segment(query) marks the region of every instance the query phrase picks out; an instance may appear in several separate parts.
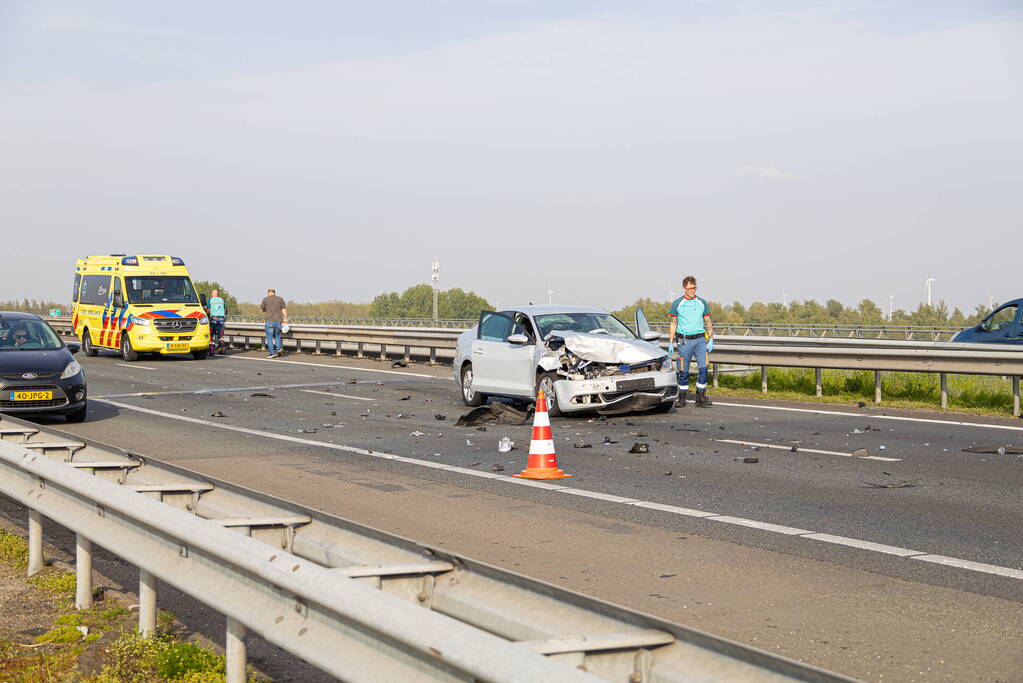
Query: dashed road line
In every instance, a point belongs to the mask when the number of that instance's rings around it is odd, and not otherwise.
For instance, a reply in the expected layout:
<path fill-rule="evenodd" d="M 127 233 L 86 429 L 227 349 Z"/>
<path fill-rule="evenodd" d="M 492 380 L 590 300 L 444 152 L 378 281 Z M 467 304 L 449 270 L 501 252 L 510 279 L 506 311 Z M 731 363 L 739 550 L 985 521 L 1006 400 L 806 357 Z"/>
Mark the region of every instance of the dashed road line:
<path fill-rule="evenodd" d="M 849 453 L 806 448 L 797 445 L 795 453 L 812 453 L 854 458 L 893 462 L 901 461 L 901 458 L 893 458 L 878 456 L 855 456 Z M 759 448 L 766 448 L 777 449 L 787 451 L 792 451 L 792 445 L 787 445 L 772 444 L 728 439 L 712 439 L 718 442 L 736 444 L 746 446 L 755 446 Z"/>
<path fill-rule="evenodd" d="M 378 451 L 225 424 L 103 399 L 92 399 L 118 408 L 255 436 L 347 452 L 483 478 L 611 502 L 756 529 L 766 532 L 847 546 L 867 551 L 881 553 L 1020 580 L 1023 580 L 1023 570 L 976 562 L 913 550 L 806 530 L 760 521 L 650 502 L 544 482 L 501 475 Z"/>
<path fill-rule="evenodd" d="M 330 382 L 283 384 L 234 387 L 210 387 L 186 390 L 174 390 L 154 392 L 142 392 L 119 394 L 111 394 L 93 397 L 99 399 L 125 398 L 151 396 L 194 395 L 251 391 L 280 390 L 284 389 L 310 387 L 327 387 L 340 385 L 339 381 Z"/>
<path fill-rule="evenodd" d="M 307 389 L 301 389 L 305 393 L 309 393 L 356 400 L 365 401 L 374 401 L 377 399 L 373 398 L 361 397 L 330 392 Z"/>
<path fill-rule="evenodd" d="M 126 363 L 116 363 L 116 365 L 121 366 L 128 367 L 133 369 L 150 370 L 156 370 L 157 368 L 150 367 L 138 365 L 133 363 L 132 364 Z"/>
<path fill-rule="evenodd" d="M 271 363 L 276 364 L 294 364 L 306 366 L 325 367 L 325 368 L 372 372 L 400 375 L 414 377 L 437 379 L 450 379 L 452 382 L 454 377 L 450 378 L 441 376 L 392 370 L 356 367 L 299 361 L 294 361 L 282 360 L 278 358 L 273 359 L 267 358 L 257 358 L 242 356 L 227 356 L 224 357 L 232 360 L 242 360 Z"/>

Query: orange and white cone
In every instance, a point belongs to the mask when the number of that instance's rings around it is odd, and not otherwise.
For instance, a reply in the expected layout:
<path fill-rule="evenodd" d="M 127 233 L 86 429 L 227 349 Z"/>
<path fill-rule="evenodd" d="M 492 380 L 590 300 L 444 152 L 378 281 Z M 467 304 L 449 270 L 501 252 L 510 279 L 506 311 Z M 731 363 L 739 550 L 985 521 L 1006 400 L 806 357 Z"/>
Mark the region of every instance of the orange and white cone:
<path fill-rule="evenodd" d="M 547 406 L 546 396 L 541 388 L 538 394 L 531 440 L 527 463 L 527 468 L 520 473 L 512 476 L 521 478 L 538 479 L 556 479 L 573 476 L 558 468 Z"/>

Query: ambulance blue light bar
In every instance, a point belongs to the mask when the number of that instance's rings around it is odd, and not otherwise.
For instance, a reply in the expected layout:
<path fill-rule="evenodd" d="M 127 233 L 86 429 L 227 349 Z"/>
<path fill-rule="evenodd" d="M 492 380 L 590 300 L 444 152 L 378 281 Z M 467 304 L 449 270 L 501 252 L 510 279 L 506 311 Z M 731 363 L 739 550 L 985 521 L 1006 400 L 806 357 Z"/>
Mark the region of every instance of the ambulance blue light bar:
<path fill-rule="evenodd" d="M 183 260 L 179 257 L 172 257 L 171 259 L 172 265 L 177 266 L 183 266 L 185 265 Z"/>
<path fill-rule="evenodd" d="M 121 259 L 122 265 L 129 265 L 138 266 L 138 260 L 137 256 L 126 256 Z"/>

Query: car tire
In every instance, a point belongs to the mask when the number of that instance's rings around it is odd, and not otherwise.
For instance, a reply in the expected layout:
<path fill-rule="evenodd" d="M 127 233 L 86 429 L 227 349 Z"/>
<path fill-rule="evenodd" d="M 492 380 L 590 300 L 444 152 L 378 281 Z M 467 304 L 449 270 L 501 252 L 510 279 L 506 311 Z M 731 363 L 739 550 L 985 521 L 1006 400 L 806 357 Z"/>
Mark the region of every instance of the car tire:
<path fill-rule="evenodd" d="M 66 414 L 66 419 L 68 423 L 81 423 L 86 419 L 87 411 L 87 405 L 83 405 L 81 408 L 73 412 Z"/>
<path fill-rule="evenodd" d="M 209 354 L 209 349 L 204 349 L 200 350 L 192 351 L 191 354 L 195 360 L 204 360 L 208 358 Z"/>
<path fill-rule="evenodd" d="M 91 339 L 91 335 L 87 327 L 82 331 L 82 349 L 85 356 L 91 357 L 95 357 L 98 353 L 97 349 L 93 346 Z"/>
<path fill-rule="evenodd" d="M 555 372 L 542 372 L 537 375 L 536 391 L 543 389 L 547 400 L 547 411 L 550 417 L 560 417 L 562 413 L 558 405 L 556 395 L 554 388 L 554 383 L 562 378 Z"/>
<path fill-rule="evenodd" d="M 464 404 L 469 407 L 477 407 L 485 403 L 487 399 L 486 395 L 476 391 L 472 387 L 473 370 L 471 363 L 466 363 L 462 368 L 460 374 L 460 387 Z"/>
<path fill-rule="evenodd" d="M 138 360 L 139 354 L 132 347 L 129 336 L 126 333 L 122 332 L 121 336 L 120 351 L 122 358 L 127 362 L 133 362 Z"/>

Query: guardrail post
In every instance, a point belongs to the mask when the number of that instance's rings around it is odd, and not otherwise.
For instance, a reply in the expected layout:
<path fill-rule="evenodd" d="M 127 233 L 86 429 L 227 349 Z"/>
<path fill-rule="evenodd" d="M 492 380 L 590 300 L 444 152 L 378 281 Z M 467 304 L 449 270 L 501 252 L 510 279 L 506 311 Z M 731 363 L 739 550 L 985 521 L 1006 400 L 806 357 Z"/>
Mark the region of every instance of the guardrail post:
<path fill-rule="evenodd" d="M 385 343 L 381 343 L 380 346 L 380 360 L 387 361 L 387 347 Z"/>
<path fill-rule="evenodd" d="M 147 638 L 155 635 L 156 627 L 156 577 L 148 571 L 140 568 L 139 581 L 139 624 L 138 629 L 142 636 Z"/>
<path fill-rule="evenodd" d="M 761 366 L 761 389 L 763 394 L 768 394 L 768 370 L 767 366 Z"/>
<path fill-rule="evenodd" d="M 1016 376 L 1012 378 L 1013 406 L 1013 417 L 1020 417 L 1021 413 L 1020 398 L 1020 376 Z"/>
<path fill-rule="evenodd" d="M 226 683 L 246 683 L 246 647 L 244 639 L 246 632 L 245 626 L 231 617 L 227 617 L 226 640 L 225 644 L 226 666 Z"/>
<path fill-rule="evenodd" d="M 75 607 L 80 610 L 92 607 L 92 544 L 90 540 L 80 533 L 76 533 L 76 596 Z"/>
<path fill-rule="evenodd" d="M 404 359 L 407 363 L 411 361 L 411 346 L 407 345 L 404 348 Z"/>
<path fill-rule="evenodd" d="M 42 514 L 33 509 L 29 509 L 28 528 L 29 538 L 28 542 L 29 548 L 29 556 L 28 561 L 27 576 L 32 576 L 43 569 L 44 563 L 42 544 Z"/>
<path fill-rule="evenodd" d="M 822 368 L 815 368 L 815 393 L 817 398 L 822 398 Z"/>
<path fill-rule="evenodd" d="M 357 342 L 357 349 L 356 358 L 365 358 L 364 349 L 364 342 Z"/>
<path fill-rule="evenodd" d="M 335 342 L 335 355 L 337 356 L 341 356 L 342 354 L 342 342 L 339 340 Z"/>
<path fill-rule="evenodd" d="M 437 348 L 434 346 L 430 348 L 430 358 L 429 365 L 438 365 L 437 354 Z"/>
<path fill-rule="evenodd" d="M 948 397 L 947 374 L 943 372 L 939 374 L 940 393 L 941 405 L 942 410 L 947 409 L 948 405 Z"/>
<path fill-rule="evenodd" d="M 717 389 L 719 385 L 719 379 L 718 375 L 719 371 L 719 363 L 712 363 L 712 384 L 713 388 Z"/>
<path fill-rule="evenodd" d="M 881 404 L 881 372 L 878 370 L 874 370 L 874 404 Z"/>
<path fill-rule="evenodd" d="M 314 352 L 317 355 L 322 355 L 321 340 L 318 339 L 315 341 Z"/>

